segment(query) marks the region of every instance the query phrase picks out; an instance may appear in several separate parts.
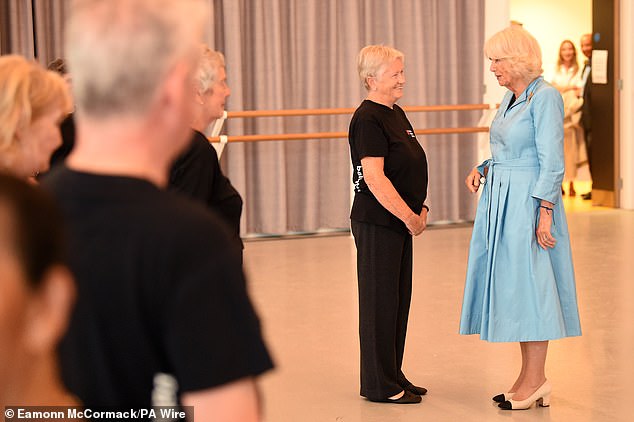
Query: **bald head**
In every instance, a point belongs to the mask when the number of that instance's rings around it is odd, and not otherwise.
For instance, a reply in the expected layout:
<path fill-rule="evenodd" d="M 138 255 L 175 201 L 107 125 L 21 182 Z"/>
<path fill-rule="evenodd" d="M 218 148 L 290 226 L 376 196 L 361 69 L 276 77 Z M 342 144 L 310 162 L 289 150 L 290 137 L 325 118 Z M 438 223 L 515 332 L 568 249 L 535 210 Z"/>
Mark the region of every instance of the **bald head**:
<path fill-rule="evenodd" d="M 591 58 L 592 54 L 593 45 L 592 44 L 592 35 L 590 34 L 584 34 L 581 38 L 580 43 L 581 49 L 585 57 L 589 59 Z"/>

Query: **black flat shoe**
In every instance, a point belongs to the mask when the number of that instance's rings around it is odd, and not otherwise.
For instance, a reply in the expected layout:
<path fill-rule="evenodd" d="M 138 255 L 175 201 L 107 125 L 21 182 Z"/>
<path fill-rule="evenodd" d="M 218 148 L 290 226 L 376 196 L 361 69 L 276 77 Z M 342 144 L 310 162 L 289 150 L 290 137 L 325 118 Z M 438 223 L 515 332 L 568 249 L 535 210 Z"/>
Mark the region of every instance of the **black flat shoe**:
<path fill-rule="evenodd" d="M 411 384 L 402 388 L 405 388 L 403 389 L 417 395 L 421 396 L 426 395 L 428 390 L 426 388 L 417 386 Z"/>
<path fill-rule="evenodd" d="M 422 398 L 418 395 L 414 394 L 407 390 L 404 390 L 404 395 L 397 399 L 391 399 L 389 398 L 376 400 L 368 399 L 373 402 L 387 403 L 398 404 L 416 404 L 421 402 Z"/>

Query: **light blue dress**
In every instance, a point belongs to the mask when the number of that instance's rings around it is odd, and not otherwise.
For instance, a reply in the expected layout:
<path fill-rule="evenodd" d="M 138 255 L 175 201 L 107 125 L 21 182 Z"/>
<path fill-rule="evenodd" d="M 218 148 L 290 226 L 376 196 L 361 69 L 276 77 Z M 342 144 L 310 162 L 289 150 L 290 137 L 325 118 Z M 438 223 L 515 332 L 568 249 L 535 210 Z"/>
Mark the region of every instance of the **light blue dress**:
<path fill-rule="evenodd" d="M 542 341 L 581 334 L 568 229 L 561 197 L 561 185 L 564 173 L 563 140 L 563 103 L 561 94 L 540 77 L 533 81 L 509 108 L 513 94 L 509 91 L 505 96 L 490 129 L 491 158 L 478 167 L 482 175 L 488 166 L 488 172 L 476 215 L 470 248 L 460 327 L 460 334 L 480 334 L 482 339 L 495 342 Z M 535 232 L 538 224 L 539 206 L 542 199 L 555 204 L 551 232 L 557 244 L 553 249 L 544 250 L 538 245 Z"/>

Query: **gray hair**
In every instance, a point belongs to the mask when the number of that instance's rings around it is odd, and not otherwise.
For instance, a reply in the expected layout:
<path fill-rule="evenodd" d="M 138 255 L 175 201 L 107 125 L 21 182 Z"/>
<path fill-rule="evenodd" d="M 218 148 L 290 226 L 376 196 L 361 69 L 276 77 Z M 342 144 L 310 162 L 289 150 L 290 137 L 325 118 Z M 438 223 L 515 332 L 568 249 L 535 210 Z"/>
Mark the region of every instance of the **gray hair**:
<path fill-rule="evenodd" d="M 201 45 L 200 50 L 201 54 L 197 71 L 195 76 L 198 93 L 202 94 L 208 91 L 217 81 L 218 73 L 219 69 L 225 67 L 225 59 L 223 54 L 217 51 L 213 51 L 206 45 Z"/>
<path fill-rule="evenodd" d="M 175 65 L 187 59 L 194 61 L 195 49 L 202 35 L 203 25 L 208 14 L 202 0 L 75 0 L 66 30 L 66 47 L 69 68 L 73 76 L 73 88 L 78 112 L 100 118 L 120 114 L 142 115 L 149 108 L 161 83 Z"/>
<path fill-rule="evenodd" d="M 380 45 L 368 45 L 361 50 L 358 56 L 358 69 L 359 77 L 368 91 L 370 88 L 367 82 L 367 77 L 378 77 L 389 64 L 398 59 L 404 61 L 404 54 L 400 51 L 388 46 Z"/>

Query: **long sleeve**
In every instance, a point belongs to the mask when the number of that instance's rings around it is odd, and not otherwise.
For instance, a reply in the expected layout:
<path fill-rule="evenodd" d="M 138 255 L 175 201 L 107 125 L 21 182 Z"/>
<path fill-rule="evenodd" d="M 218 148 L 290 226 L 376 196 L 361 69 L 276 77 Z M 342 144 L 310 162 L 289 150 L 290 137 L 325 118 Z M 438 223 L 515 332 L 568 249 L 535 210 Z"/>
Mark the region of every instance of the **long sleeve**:
<path fill-rule="evenodd" d="M 564 175 L 564 164 L 563 147 L 564 131 L 563 126 L 564 112 L 562 96 L 553 88 L 548 88 L 539 91 L 534 95 L 531 109 L 534 124 L 535 142 L 540 169 L 539 177 L 532 192 L 533 197 L 553 203 L 557 203 L 560 197 L 561 185 Z"/>

